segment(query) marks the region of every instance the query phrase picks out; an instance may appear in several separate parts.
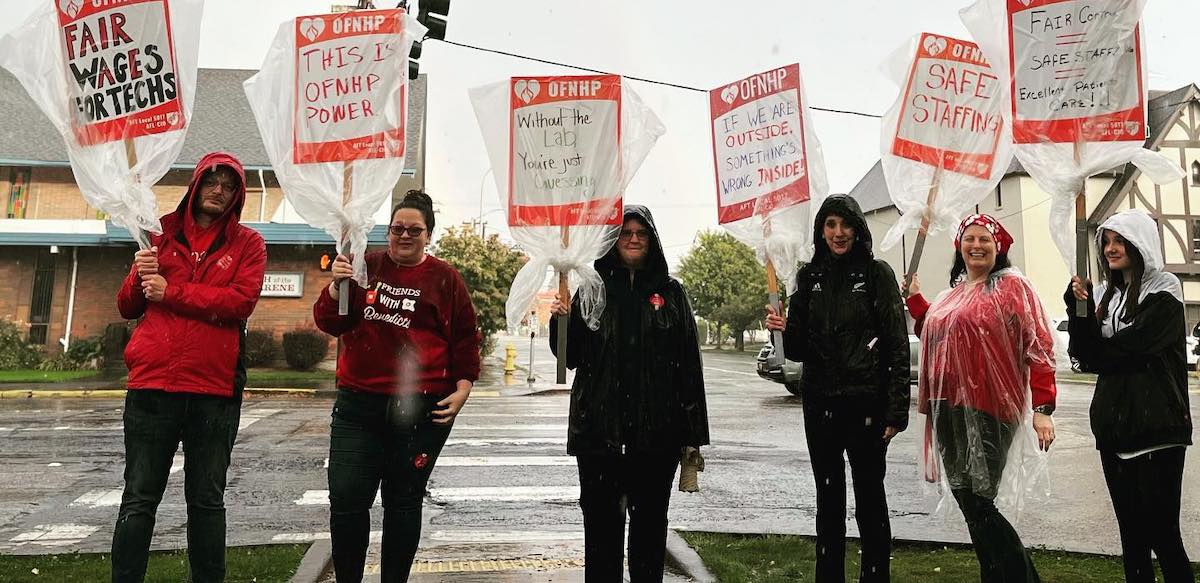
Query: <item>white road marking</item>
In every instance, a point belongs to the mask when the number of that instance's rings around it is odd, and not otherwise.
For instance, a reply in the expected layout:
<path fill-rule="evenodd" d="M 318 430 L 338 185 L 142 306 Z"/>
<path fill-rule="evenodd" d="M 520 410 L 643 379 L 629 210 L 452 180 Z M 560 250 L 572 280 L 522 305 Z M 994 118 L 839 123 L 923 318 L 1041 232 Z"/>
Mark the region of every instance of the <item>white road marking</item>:
<path fill-rule="evenodd" d="M 758 373 L 751 373 L 743 371 L 736 371 L 724 369 L 713 367 L 705 366 L 704 369 L 709 370 L 731 374 L 741 375 L 745 376 L 758 377 Z"/>
<path fill-rule="evenodd" d="M 500 486 L 496 487 L 474 487 L 440 488 L 431 489 L 430 496 L 433 501 L 439 502 L 489 501 L 502 502 L 531 501 L 572 501 L 578 499 L 580 490 L 578 486 Z"/>
<path fill-rule="evenodd" d="M 557 532 L 553 531 L 523 531 L 453 530 L 438 530 L 429 534 L 429 540 L 441 542 L 468 543 L 511 543 L 534 542 L 552 542 L 572 540 L 584 540 L 584 533 L 580 531 Z"/>
<path fill-rule="evenodd" d="M 564 437 L 547 437 L 545 438 L 531 438 L 497 439 L 451 438 L 446 441 L 446 446 L 460 446 L 483 447 L 494 445 L 512 445 L 516 446 L 531 445 L 565 445 L 568 439 Z"/>
<path fill-rule="evenodd" d="M 252 409 L 246 411 L 241 415 L 238 430 L 240 432 L 255 423 L 272 415 L 281 411 L 280 409 Z"/>
<path fill-rule="evenodd" d="M 120 505 L 123 490 L 119 488 L 115 489 L 94 489 L 84 494 L 68 505 L 71 507 L 85 507 L 90 508 L 111 507 Z"/>
<path fill-rule="evenodd" d="M 18 543 L 14 546 L 22 546 L 26 544 L 31 544 L 41 546 L 64 546 L 74 544 L 85 539 L 99 529 L 100 527 L 75 524 L 52 524 L 48 525 L 36 525 L 32 531 L 23 532 L 10 539 L 10 542 Z"/>
<path fill-rule="evenodd" d="M 294 500 L 294 504 L 299 505 L 329 505 L 329 490 L 307 490 L 302 494 L 301 498 Z M 373 504 L 377 506 L 381 504 L 381 492 L 378 492 Z"/>
<path fill-rule="evenodd" d="M 272 537 L 272 542 L 296 543 L 309 542 L 317 540 L 327 540 L 331 538 L 330 532 L 311 532 L 309 533 L 293 533 L 277 534 Z M 382 531 L 374 530 L 369 532 L 369 542 L 381 542 L 382 538 Z"/>
<path fill-rule="evenodd" d="M 572 456 L 446 456 L 438 458 L 436 463 L 437 467 L 474 467 L 497 466 L 573 466 L 577 464 Z"/>

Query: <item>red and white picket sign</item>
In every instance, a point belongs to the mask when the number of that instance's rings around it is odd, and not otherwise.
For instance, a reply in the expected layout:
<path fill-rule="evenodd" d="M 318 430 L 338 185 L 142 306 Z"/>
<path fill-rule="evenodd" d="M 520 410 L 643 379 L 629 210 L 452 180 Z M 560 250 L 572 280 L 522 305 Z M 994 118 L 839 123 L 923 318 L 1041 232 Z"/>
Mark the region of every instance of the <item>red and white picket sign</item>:
<path fill-rule="evenodd" d="M 1018 143 L 1131 141 L 1140 142 L 1146 139 L 1142 52 L 1137 16 L 1127 17 L 1134 4 L 1128 0 L 1007 0 L 1008 36 L 1012 83 L 1014 140 Z"/>
<path fill-rule="evenodd" d="M 127 0 L 120 2 L 102 2 L 79 0 L 57 0 L 56 11 L 66 71 L 70 77 L 72 124 L 76 139 L 85 146 L 184 129 L 186 123 L 167 0 Z"/>
<path fill-rule="evenodd" d="M 296 164 L 383 158 L 401 158 L 405 155 L 406 89 L 405 71 L 397 66 L 396 52 L 403 49 L 403 10 L 357 10 L 348 13 L 307 16 L 295 19 L 295 124 L 293 156 Z"/>
<path fill-rule="evenodd" d="M 941 35 L 922 33 L 900 104 L 900 113 L 891 147 L 893 155 L 983 180 L 991 176 L 1001 135 L 1005 103 L 1001 85 L 979 47 L 973 43 Z"/>
<path fill-rule="evenodd" d="M 766 215 L 780 209 L 807 201 L 811 197 L 799 69 L 798 64 L 792 64 L 745 78 L 709 92 L 718 204 L 718 223 L 723 224 L 744 219 L 754 215 Z"/>
<path fill-rule="evenodd" d="M 621 77 L 616 75 L 561 77 L 512 77 L 509 83 L 508 219 L 511 226 L 620 225 L 622 216 L 621 114 L 622 104 Z"/>

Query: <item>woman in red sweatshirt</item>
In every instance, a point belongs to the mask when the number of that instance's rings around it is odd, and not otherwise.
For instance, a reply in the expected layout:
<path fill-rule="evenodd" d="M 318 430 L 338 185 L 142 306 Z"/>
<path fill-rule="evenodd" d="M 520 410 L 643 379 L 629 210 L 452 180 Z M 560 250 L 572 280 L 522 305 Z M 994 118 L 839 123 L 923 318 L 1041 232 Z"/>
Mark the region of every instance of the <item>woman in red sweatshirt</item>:
<path fill-rule="evenodd" d="M 348 258 L 339 255 L 332 268 L 334 279 L 314 305 L 314 318 L 319 329 L 341 338 L 343 347 L 337 363 L 338 396 L 332 414 L 328 475 L 334 569 L 338 582 L 357 582 L 362 579 L 370 527 L 370 509 L 381 485 L 384 514 L 382 580 L 406 582 L 420 538 L 422 504 L 427 481 L 454 422 L 479 375 L 480 357 L 476 316 L 463 277 L 447 263 L 424 253 L 435 224 L 431 198 L 421 191 L 409 191 L 391 214 L 387 250 L 365 254 L 367 288 L 351 282 L 349 315 L 338 316 L 339 282 L 354 275 Z"/>
<path fill-rule="evenodd" d="M 1009 263 L 1007 252 L 1014 241 L 1002 225 L 988 215 L 971 215 L 962 222 L 955 238 L 956 250 L 949 288 L 930 305 L 918 292 L 916 282 L 909 286 L 907 303 L 916 323 L 922 346 L 918 407 L 926 416 L 925 478 L 949 489 L 965 517 L 984 582 L 1033 583 L 1041 581 L 1016 531 L 994 505 L 1007 464 L 1019 477 L 1025 468 L 1026 445 L 1034 439 L 1028 428 L 1030 416 L 1040 450 L 1047 451 L 1054 438 L 1051 416 L 1055 404 L 1054 347 L 1048 318 L 1029 281 Z"/>

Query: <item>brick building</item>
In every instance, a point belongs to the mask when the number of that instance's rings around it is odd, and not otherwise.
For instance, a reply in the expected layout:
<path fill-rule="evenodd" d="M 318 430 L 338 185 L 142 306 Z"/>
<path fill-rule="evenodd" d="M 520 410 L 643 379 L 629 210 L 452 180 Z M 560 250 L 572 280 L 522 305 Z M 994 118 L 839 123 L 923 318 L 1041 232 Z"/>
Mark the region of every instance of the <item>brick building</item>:
<path fill-rule="evenodd" d="M 130 234 L 106 220 L 104 214 L 87 205 L 76 186 L 61 137 L 10 73 L 0 68 L 0 200 L 5 214 L 0 216 L 0 316 L 28 326 L 30 341 L 53 353 L 69 345 L 71 340 L 101 335 L 108 324 L 122 321 L 115 305 L 115 294 L 130 266 L 137 246 Z M 155 188 L 161 215 L 173 210 L 183 196 L 196 162 L 207 152 L 221 150 L 233 153 L 245 164 L 247 194 L 241 222 L 263 233 L 268 245 L 267 282 L 249 328 L 270 330 L 278 337 L 286 331 L 311 324 L 311 306 L 329 277 L 319 271 L 319 256 L 333 248 L 333 241 L 323 232 L 306 225 L 284 199 L 264 149 L 241 84 L 256 71 L 200 69 L 194 109 L 183 151 L 175 165 Z M 394 188 L 394 193 L 422 187 L 424 161 L 425 75 L 411 83 L 406 172 Z M 376 215 L 377 225 L 368 238 L 371 245 L 385 245 L 390 200 Z"/>

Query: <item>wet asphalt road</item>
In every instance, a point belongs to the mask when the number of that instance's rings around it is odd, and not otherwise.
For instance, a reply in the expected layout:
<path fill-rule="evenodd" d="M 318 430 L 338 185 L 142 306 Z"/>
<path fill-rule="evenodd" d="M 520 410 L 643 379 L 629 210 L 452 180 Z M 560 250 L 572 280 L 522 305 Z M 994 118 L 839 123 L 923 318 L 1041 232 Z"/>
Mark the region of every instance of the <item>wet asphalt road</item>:
<path fill-rule="evenodd" d="M 493 370 L 463 411 L 431 481 L 420 560 L 538 557 L 568 561 L 582 559 L 582 525 L 577 503 L 577 475 L 572 459 L 565 456 L 567 395 L 559 390 L 520 396 L 526 371 L 517 371 L 515 386 L 505 386 Z M 121 400 L 108 399 L 0 399 L 0 554 L 108 551 L 122 484 Z M 753 373 L 753 356 L 705 352 L 705 371 L 713 440 L 699 494 L 674 494 L 671 511 L 672 526 L 681 529 L 812 534 L 815 506 L 798 400 Z M 226 496 L 230 545 L 313 540 L 327 535 L 326 476 L 330 398 L 247 397 Z M 1119 553 L 1117 532 L 1087 421 L 1090 386 L 1063 384 L 1056 415 L 1058 440 L 1050 457 L 1051 494 L 1029 500 L 1017 526 L 1026 544 L 1104 553 Z M 889 450 L 888 491 L 896 538 L 966 542 L 966 530 L 957 511 L 933 514 L 938 499 L 920 482 L 917 461 L 922 425 L 914 410 L 912 428 L 895 439 Z M 185 547 L 185 517 L 181 471 L 174 472 L 159 513 L 154 548 Z M 1200 557 L 1200 455 L 1190 448 L 1184 487 L 1184 542 L 1193 558 Z M 553 364 L 539 339 L 534 370 L 538 389 L 552 389 Z M 516 340 L 522 366 L 526 365 L 528 338 Z M 1200 414 L 1200 394 L 1193 393 L 1193 411 Z"/>

